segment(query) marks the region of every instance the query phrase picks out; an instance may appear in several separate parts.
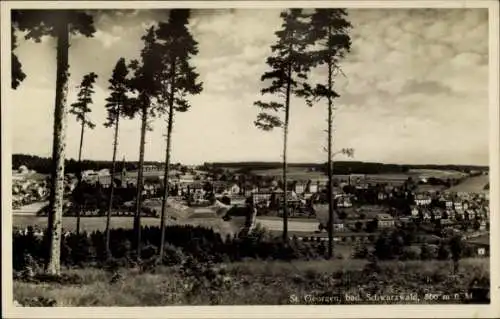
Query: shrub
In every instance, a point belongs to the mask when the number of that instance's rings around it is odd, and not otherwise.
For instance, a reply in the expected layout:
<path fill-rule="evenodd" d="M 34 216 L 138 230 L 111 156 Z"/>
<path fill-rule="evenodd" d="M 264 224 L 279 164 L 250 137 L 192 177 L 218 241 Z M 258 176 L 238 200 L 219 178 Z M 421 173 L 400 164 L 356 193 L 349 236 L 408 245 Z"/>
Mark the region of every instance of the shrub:
<path fill-rule="evenodd" d="M 441 243 L 438 250 L 438 254 L 437 258 L 440 260 L 448 260 L 450 257 L 451 253 L 448 245 Z"/>
<path fill-rule="evenodd" d="M 420 258 L 423 260 L 429 260 L 437 258 L 438 248 L 436 245 L 424 244 L 421 247 L 421 253 Z"/>
<path fill-rule="evenodd" d="M 168 266 L 181 265 L 185 262 L 186 258 L 186 257 L 181 248 L 172 245 L 167 243 L 164 247 L 164 254 L 162 262 L 163 264 Z"/>
<path fill-rule="evenodd" d="M 365 246 L 357 246 L 353 254 L 353 258 L 358 259 L 365 259 L 369 256 L 369 252 L 367 247 Z"/>
<path fill-rule="evenodd" d="M 416 260 L 420 258 L 421 254 L 421 249 L 418 247 L 414 246 L 410 246 L 408 247 L 404 247 L 403 250 L 401 257 L 401 259 L 406 260 Z"/>

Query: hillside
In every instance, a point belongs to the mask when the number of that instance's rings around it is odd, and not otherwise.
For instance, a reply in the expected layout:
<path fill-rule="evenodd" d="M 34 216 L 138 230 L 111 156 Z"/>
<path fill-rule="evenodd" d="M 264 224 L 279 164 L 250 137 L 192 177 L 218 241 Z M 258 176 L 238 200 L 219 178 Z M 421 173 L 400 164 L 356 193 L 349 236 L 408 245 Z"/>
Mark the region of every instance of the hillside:
<path fill-rule="evenodd" d="M 476 176 L 470 177 L 466 179 L 461 183 L 449 189 L 449 191 L 454 192 L 462 192 L 487 193 L 490 191 L 487 189 L 485 189 L 485 186 L 488 185 L 489 181 L 489 176 L 487 175 L 479 175 L 481 176 Z"/>
<path fill-rule="evenodd" d="M 411 170 L 419 170 L 450 171 L 466 173 L 474 170 L 483 171 L 487 171 L 489 166 L 463 165 L 436 165 L 392 164 L 371 162 L 351 161 L 336 161 L 333 166 L 334 168 L 334 174 L 371 174 L 394 173 L 407 173 Z M 210 168 L 217 168 L 246 171 L 253 171 L 276 170 L 282 168 L 282 163 L 278 162 L 215 162 L 213 163 L 205 163 L 203 167 Z M 294 168 L 298 170 L 326 172 L 326 163 L 287 163 L 290 169 Z"/>
<path fill-rule="evenodd" d="M 482 171 L 488 171 L 488 166 L 462 165 L 430 165 L 396 164 L 389 164 L 372 162 L 350 161 L 336 161 L 334 164 L 334 174 L 348 174 L 352 173 L 367 174 L 407 173 L 411 170 L 439 170 L 444 171 L 467 172 L 475 170 Z M 213 163 L 205 163 L 200 167 L 204 169 L 224 169 L 243 172 L 281 169 L 282 165 L 280 162 L 215 162 Z M 12 167 L 15 169 L 22 165 L 41 173 L 45 174 L 50 172 L 51 159 L 34 155 L 18 154 L 12 154 Z M 326 163 L 288 163 L 289 169 L 296 168 L 303 171 L 326 172 Z M 111 169 L 111 161 L 97 160 L 82 160 L 82 169 L 86 170 L 89 169 L 97 170 L 105 168 Z M 67 158 L 66 163 L 65 171 L 69 173 L 74 173 L 78 171 L 78 164 L 76 160 Z M 137 168 L 137 162 L 133 161 L 126 161 L 124 166 L 129 171 Z M 154 161 L 146 161 L 145 165 L 162 165 L 162 162 Z M 123 165 L 122 161 L 117 161 L 117 169 L 122 171 Z M 182 165 L 176 164 L 171 168 L 175 169 Z"/>

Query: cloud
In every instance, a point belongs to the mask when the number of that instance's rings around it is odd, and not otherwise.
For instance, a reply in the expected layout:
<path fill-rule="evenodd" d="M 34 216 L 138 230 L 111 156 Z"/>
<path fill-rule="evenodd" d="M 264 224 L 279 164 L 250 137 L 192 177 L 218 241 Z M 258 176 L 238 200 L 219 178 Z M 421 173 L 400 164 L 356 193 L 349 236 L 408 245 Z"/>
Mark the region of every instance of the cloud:
<path fill-rule="evenodd" d="M 355 147 L 356 160 L 425 163 L 488 163 L 488 12 L 482 9 L 348 9 L 352 25 L 352 51 L 341 64 L 345 75 L 336 78 L 335 87 L 341 97 L 334 101 L 337 108 L 335 147 Z M 199 53 L 192 61 L 204 83 L 204 90 L 200 95 L 190 98 L 192 109 L 184 114 L 176 114 L 172 160 L 188 163 L 239 160 L 281 160 L 282 134 L 279 130 L 268 133 L 260 131 L 252 125 L 258 110 L 252 103 L 260 97 L 260 75 L 268 69 L 265 60 L 276 37 L 274 33 L 281 25 L 278 9 L 192 10 L 190 28 L 199 45 Z M 168 18 L 168 10 L 110 10 L 95 15 L 97 34 L 92 38 L 72 37 L 70 52 L 71 87 L 79 82 L 84 74 L 93 71 L 99 75 L 92 116 L 99 126 L 86 135 L 85 157 L 103 159 L 110 157 L 112 132 L 101 127 L 106 115 L 104 107 L 109 77 L 119 57 L 129 59 L 137 57 L 143 45 L 141 37 L 151 23 Z M 28 78 L 12 96 L 16 110 L 13 115 L 15 123 L 13 151 L 50 155 L 55 73 L 55 42 L 49 38 L 45 42 L 38 44 L 21 40 L 17 51 Z M 309 109 L 301 99 L 293 98 L 290 122 L 289 161 L 324 161 L 326 105 L 324 100 Z M 128 161 L 138 159 L 139 119 L 123 121 L 120 136 L 119 157 L 126 156 Z M 154 122 L 155 131 L 147 134 L 146 159 L 164 160 L 164 121 L 159 119 Z M 68 156 L 77 156 L 78 127 L 70 119 L 68 135 Z M 316 81 L 325 81 L 325 68 L 314 71 L 310 78 Z M 74 99 L 75 91 L 71 88 L 69 101 Z"/>
<path fill-rule="evenodd" d="M 421 93 L 425 95 L 448 94 L 453 94 L 450 88 L 436 81 L 421 81 L 409 80 L 401 90 L 401 94 L 408 94 Z"/>
<path fill-rule="evenodd" d="M 121 36 L 116 36 L 112 34 L 116 32 L 110 33 L 106 33 L 98 29 L 94 35 L 94 38 L 101 42 L 104 47 L 105 48 L 109 48 L 113 45 L 121 40 Z M 120 26 L 115 28 L 120 29 Z"/>

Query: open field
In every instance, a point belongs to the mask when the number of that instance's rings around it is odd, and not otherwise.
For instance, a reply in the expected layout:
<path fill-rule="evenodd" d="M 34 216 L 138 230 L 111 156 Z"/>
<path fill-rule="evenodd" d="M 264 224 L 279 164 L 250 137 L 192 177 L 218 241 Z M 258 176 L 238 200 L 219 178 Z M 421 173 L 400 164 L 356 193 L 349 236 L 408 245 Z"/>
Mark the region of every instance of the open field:
<path fill-rule="evenodd" d="M 48 217 L 28 216 L 13 216 L 13 227 L 18 227 L 23 228 L 29 226 L 37 226 L 41 228 L 47 228 Z M 106 217 L 98 217 L 82 217 L 80 228 L 88 232 L 97 231 L 105 231 Z M 133 217 L 121 217 L 115 216 L 111 218 L 111 228 L 118 228 L 131 229 L 133 226 Z M 64 229 L 70 231 L 76 230 L 76 217 L 63 217 L 62 224 Z M 160 218 L 146 217 L 142 217 L 141 222 L 143 226 L 159 226 Z M 168 225 L 174 224 L 173 220 L 166 220 Z"/>
<path fill-rule="evenodd" d="M 466 176 L 467 176 L 467 174 L 459 171 L 451 170 L 426 169 L 410 169 L 408 173 L 417 175 L 422 178 L 428 178 L 433 177 L 442 179 L 451 178 L 460 178 Z"/>
<path fill-rule="evenodd" d="M 448 191 L 453 192 L 465 192 L 484 193 L 488 193 L 489 191 L 488 190 L 484 190 L 484 188 L 489 182 L 489 175 L 479 175 L 481 176 L 476 176 L 470 177 L 466 179 L 461 183 L 450 188 Z"/>
<path fill-rule="evenodd" d="M 13 214 L 35 214 L 41 209 L 50 203 L 47 201 L 43 201 L 45 202 L 35 202 L 31 204 L 23 206 L 22 206 L 18 209 L 14 209 L 13 212 Z"/>
<path fill-rule="evenodd" d="M 466 174 L 455 170 L 422 169 L 411 169 L 405 173 L 392 173 L 370 174 L 364 174 L 368 180 L 372 180 L 382 182 L 385 180 L 406 180 L 409 176 L 415 179 L 422 178 L 428 178 L 433 177 L 442 179 L 451 178 L 458 178 L 466 176 Z M 319 179 L 326 178 L 326 174 L 320 171 L 312 171 L 304 167 L 289 167 L 288 172 L 289 179 L 297 179 L 301 180 L 312 179 Z M 282 176 L 282 168 L 274 168 L 272 169 L 265 169 L 253 170 L 252 173 L 259 175 L 278 177 Z M 341 175 L 335 174 L 334 176 L 342 178 L 346 178 L 350 175 Z"/>
<path fill-rule="evenodd" d="M 22 179 L 27 179 L 39 181 L 43 181 L 44 180 L 50 176 L 49 174 L 33 173 L 29 173 L 25 174 L 13 174 L 13 179 L 19 178 Z"/>
<path fill-rule="evenodd" d="M 293 219 L 288 219 L 288 231 L 310 233 L 318 230 L 319 222 L 315 219 L 303 219 L 299 220 Z M 261 225 L 262 227 L 267 229 L 271 231 L 283 231 L 283 222 L 281 218 L 272 219 L 268 218 L 261 218 L 257 217 L 256 223 Z"/>
<path fill-rule="evenodd" d="M 184 225 L 203 226 L 214 230 L 224 235 L 233 234 L 239 230 L 242 225 L 232 222 L 226 222 L 219 218 L 192 218 L 180 220 L 173 220 L 167 217 L 166 225 Z M 14 215 L 12 222 L 14 227 L 24 228 L 28 226 L 37 226 L 43 229 L 47 227 L 48 217 L 46 217 Z M 92 232 L 93 231 L 105 231 L 106 217 L 82 217 L 80 226 L 82 231 Z M 111 228 L 133 229 L 133 217 L 125 217 L 113 216 L 111 219 Z M 76 217 L 63 217 L 62 224 L 64 230 L 72 231 L 76 231 Z M 160 219 L 152 217 L 141 217 L 141 223 L 143 227 L 160 226 Z"/>
<path fill-rule="evenodd" d="M 80 281 L 75 284 L 67 283 L 61 284 L 35 283 L 15 280 L 13 284 L 14 298 L 22 304 L 29 304 L 33 298 L 42 297 L 55 301 L 57 306 L 155 306 L 178 305 L 256 305 L 303 304 L 305 295 L 325 295 L 342 297 L 346 294 L 359 295 L 361 300 L 354 303 L 369 304 L 366 292 L 381 295 L 415 294 L 418 299 L 410 301 L 391 301 L 387 303 L 464 303 L 465 293 L 469 291 L 472 282 L 479 280 L 485 288 L 489 290 L 489 258 L 461 260 L 458 274 L 451 275 L 451 261 L 397 261 L 379 262 L 376 272 L 367 267 L 367 262 L 362 260 L 327 260 L 286 262 L 251 260 L 214 266 L 213 271 L 217 276 L 211 280 L 199 275 L 185 276 L 178 267 L 159 267 L 154 273 L 142 272 L 137 269 L 120 269 L 121 279 L 115 282 L 110 281 L 113 274 L 101 269 L 90 268 L 65 270 L 65 274 L 76 276 Z M 436 293 L 445 292 L 452 295 L 456 294 L 460 296 L 459 300 L 446 301 L 440 298 L 434 301 L 426 300 L 425 294 L 429 292 Z M 331 303 L 346 303 L 343 299 Z"/>
<path fill-rule="evenodd" d="M 317 179 L 326 178 L 326 176 L 323 172 L 319 171 L 311 171 L 306 168 L 298 167 L 290 167 L 287 172 L 289 174 L 287 175 L 290 180 L 300 180 Z M 251 172 L 254 174 L 264 176 L 281 177 L 283 173 L 282 169 L 280 168 L 278 169 L 268 169 L 252 170 Z"/>

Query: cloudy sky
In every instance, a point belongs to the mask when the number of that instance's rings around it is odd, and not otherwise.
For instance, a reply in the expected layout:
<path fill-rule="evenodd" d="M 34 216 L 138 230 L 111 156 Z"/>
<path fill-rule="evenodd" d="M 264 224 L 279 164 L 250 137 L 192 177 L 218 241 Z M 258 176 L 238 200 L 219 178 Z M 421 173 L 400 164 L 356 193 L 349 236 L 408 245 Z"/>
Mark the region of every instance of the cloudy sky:
<path fill-rule="evenodd" d="M 351 147 L 355 149 L 355 160 L 397 163 L 488 164 L 488 14 L 486 9 L 348 9 L 351 24 L 352 51 L 343 63 L 344 76 L 339 76 L 336 86 L 341 97 L 335 102 L 339 109 L 336 119 L 335 148 Z M 177 115 L 173 135 L 173 161 L 194 164 L 208 161 L 281 160 L 282 131 L 261 132 L 252 124 L 259 110 L 252 103 L 260 98 L 260 76 L 266 69 L 265 59 L 276 39 L 274 33 L 280 27 L 279 9 L 199 10 L 192 12 L 191 30 L 199 45 L 199 54 L 193 61 L 205 85 L 202 94 L 191 98 L 192 108 L 189 112 Z M 72 37 L 70 52 L 70 104 L 77 94 L 75 88 L 84 74 L 93 71 L 99 75 L 91 118 L 99 125 L 85 135 L 84 159 L 112 159 L 112 130 L 103 127 L 105 116 L 104 106 L 111 71 L 120 57 L 135 58 L 142 47 L 141 36 L 150 24 L 168 18 L 168 12 L 139 10 L 96 15 L 95 21 L 97 32 L 93 38 Z M 55 88 L 55 40 L 46 37 L 42 43 L 20 40 L 17 53 L 28 77 L 11 96 L 13 129 L 12 152 L 50 156 Z M 326 144 L 326 105 L 322 102 L 309 109 L 301 100 L 293 99 L 291 106 L 289 145 L 289 160 L 293 162 L 321 162 L 326 160 L 323 148 Z M 121 122 L 119 157 L 137 161 L 139 145 L 139 119 Z M 147 137 L 146 160 L 164 160 L 165 121 L 159 118 Z M 77 158 L 80 129 L 72 116 L 68 122 L 67 157 Z"/>

